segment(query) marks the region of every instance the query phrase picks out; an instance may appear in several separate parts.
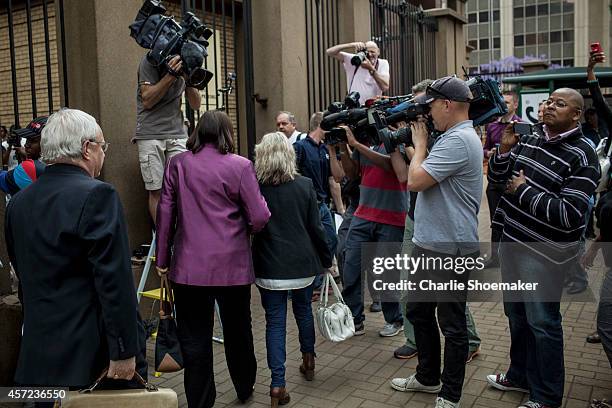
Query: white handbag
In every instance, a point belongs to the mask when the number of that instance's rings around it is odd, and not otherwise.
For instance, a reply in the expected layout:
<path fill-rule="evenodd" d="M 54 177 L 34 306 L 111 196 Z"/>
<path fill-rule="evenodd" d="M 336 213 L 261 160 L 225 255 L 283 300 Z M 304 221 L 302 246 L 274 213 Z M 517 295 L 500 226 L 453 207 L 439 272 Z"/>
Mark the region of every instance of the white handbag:
<path fill-rule="evenodd" d="M 611 164 L 610 159 L 610 155 L 612 152 L 612 144 L 610 147 L 609 151 L 605 152 L 605 145 L 608 138 L 603 138 L 600 142 L 596 149 L 599 160 L 601 175 L 596 192 L 601 192 L 607 189 L 609 181 L 610 175 L 609 173 Z"/>
<path fill-rule="evenodd" d="M 324 338 L 333 342 L 341 342 L 353 336 L 355 332 L 353 317 L 349 307 L 345 304 L 340 291 L 338 287 L 330 273 L 326 273 L 322 287 L 323 288 L 318 306 L 316 312 L 316 320 L 321 334 Z M 330 284 L 333 289 L 333 293 L 338 302 L 332 304 L 328 304 L 328 292 Z"/>

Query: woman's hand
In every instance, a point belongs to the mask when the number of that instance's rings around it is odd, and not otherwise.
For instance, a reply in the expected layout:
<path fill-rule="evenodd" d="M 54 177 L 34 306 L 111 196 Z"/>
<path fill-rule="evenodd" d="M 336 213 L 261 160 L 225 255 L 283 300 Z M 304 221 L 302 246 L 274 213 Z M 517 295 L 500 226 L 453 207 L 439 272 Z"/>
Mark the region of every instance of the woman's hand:
<path fill-rule="evenodd" d="M 161 268 L 156 266 L 156 271 L 159 277 L 163 277 L 162 276 L 167 274 L 169 269 L 167 268 L 169 267 Z"/>

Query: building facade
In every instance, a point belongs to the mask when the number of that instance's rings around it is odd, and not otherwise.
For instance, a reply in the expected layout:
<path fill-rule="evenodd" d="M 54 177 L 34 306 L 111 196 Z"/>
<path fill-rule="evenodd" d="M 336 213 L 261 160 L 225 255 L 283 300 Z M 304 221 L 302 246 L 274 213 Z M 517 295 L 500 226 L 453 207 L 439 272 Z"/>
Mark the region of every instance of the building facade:
<path fill-rule="evenodd" d="M 468 0 L 466 10 L 468 22 L 466 29 L 467 47 L 472 50 L 469 57 L 469 66 L 472 71 L 477 71 L 479 66 L 511 56 L 521 59 L 531 57 L 544 60 L 550 64 L 567 67 L 578 66 L 585 66 L 588 60 L 589 46 L 590 42 L 600 42 L 604 51 L 610 54 L 610 28 L 611 14 L 608 2 L 603 0 L 582 1 L 574 0 Z"/>

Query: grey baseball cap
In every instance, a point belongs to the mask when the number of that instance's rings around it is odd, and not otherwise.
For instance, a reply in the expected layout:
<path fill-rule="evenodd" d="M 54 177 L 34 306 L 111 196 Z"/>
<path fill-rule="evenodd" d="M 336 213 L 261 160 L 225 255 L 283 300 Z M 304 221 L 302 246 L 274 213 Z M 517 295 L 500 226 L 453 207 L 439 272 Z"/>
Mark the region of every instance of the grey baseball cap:
<path fill-rule="evenodd" d="M 444 99 L 461 102 L 469 102 L 473 97 L 473 96 L 466 82 L 454 76 L 448 76 L 435 80 L 432 84 L 428 86 L 425 94 L 414 99 L 414 102 L 421 104 L 428 104 L 437 99 Z"/>

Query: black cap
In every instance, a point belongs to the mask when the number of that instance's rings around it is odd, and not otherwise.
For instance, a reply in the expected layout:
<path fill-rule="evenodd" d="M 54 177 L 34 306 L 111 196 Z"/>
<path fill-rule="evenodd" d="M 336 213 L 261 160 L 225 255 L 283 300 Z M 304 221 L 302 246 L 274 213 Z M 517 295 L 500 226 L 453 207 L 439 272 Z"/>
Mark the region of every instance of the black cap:
<path fill-rule="evenodd" d="M 25 128 L 13 130 L 13 133 L 19 137 L 28 139 L 32 138 L 39 137 L 47 121 L 48 117 L 46 116 L 42 116 L 37 118 L 36 118 L 29 123 Z"/>
<path fill-rule="evenodd" d="M 421 104 L 428 104 L 437 99 L 444 99 L 461 102 L 469 102 L 473 97 L 471 92 L 466 82 L 454 76 L 448 76 L 435 80 L 432 84 L 428 86 L 425 94 L 415 98 L 414 102 Z"/>

